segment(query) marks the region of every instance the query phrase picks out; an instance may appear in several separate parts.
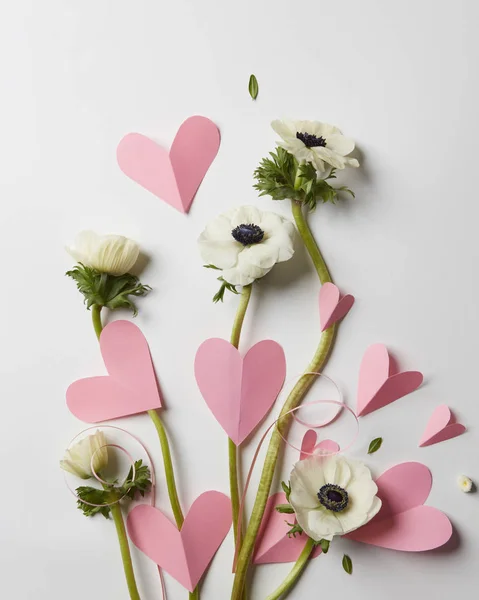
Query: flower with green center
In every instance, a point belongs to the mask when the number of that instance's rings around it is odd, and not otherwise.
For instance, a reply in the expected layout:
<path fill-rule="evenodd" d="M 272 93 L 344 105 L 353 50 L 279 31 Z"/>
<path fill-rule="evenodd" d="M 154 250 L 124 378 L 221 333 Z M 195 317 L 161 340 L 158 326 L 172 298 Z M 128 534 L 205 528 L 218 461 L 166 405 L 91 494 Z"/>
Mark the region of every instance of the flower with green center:
<path fill-rule="evenodd" d="M 292 223 L 281 216 L 271 212 L 264 212 L 250 205 L 230 210 L 210 222 L 200 236 L 198 242 L 201 257 L 209 266 L 213 266 L 222 272 L 222 279 L 230 285 L 247 285 L 269 273 L 276 263 L 289 260 L 295 254 L 293 245 L 295 234 L 295 229 Z"/>
<path fill-rule="evenodd" d="M 305 163 L 311 163 L 318 173 L 325 173 L 328 169 L 328 165 L 336 169 L 343 169 L 347 166 L 359 167 L 358 159 L 346 157 L 355 149 L 354 141 L 342 135 L 341 131 L 334 126 L 316 121 L 274 120 L 271 126 L 281 138 L 278 145 L 294 156 L 300 164 Z"/>
<path fill-rule="evenodd" d="M 313 456 L 295 464 L 290 477 L 291 491 L 289 497 L 289 501 L 295 512 L 297 521 L 305 533 L 315 541 L 330 540 L 335 536 L 340 536 L 351 532 L 366 524 L 377 514 L 381 507 L 381 500 L 376 496 L 378 488 L 372 478 L 370 470 L 361 462 L 340 456 Z"/>

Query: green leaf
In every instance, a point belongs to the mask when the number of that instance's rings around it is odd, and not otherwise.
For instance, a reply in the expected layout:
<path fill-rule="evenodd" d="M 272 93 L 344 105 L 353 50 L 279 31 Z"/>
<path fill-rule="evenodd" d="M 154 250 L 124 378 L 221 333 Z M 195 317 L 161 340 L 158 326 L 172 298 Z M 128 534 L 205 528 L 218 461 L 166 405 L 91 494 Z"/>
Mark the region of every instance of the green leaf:
<path fill-rule="evenodd" d="M 223 302 L 224 294 L 226 290 L 231 292 L 235 294 L 239 294 L 235 286 L 225 281 L 222 276 L 217 279 L 221 282 L 221 286 L 217 293 L 213 297 L 213 302 L 216 303 L 220 301 Z"/>
<path fill-rule="evenodd" d="M 383 437 L 379 437 L 372 440 L 369 445 L 368 454 L 372 454 L 378 451 L 380 448 L 383 442 Z"/>
<path fill-rule="evenodd" d="M 258 82 L 255 75 L 251 74 L 249 81 L 248 87 L 249 93 L 252 99 L 256 100 L 259 90 Z"/>
<path fill-rule="evenodd" d="M 110 506 L 106 506 L 117 500 L 119 496 L 112 490 L 103 490 L 87 486 L 80 486 L 75 490 L 79 499 L 77 501 L 77 507 L 82 511 L 85 516 L 90 517 L 100 513 L 108 520 L 110 512 Z"/>
<path fill-rule="evenodd" d="M 324 554 L 328 553 L 329 548 L 330 546 L 330 542 L 329 540 L 321 539 L 319 543 L 319 544 L 321 547 L 322 551 Z"/>
<path fill-rule="evenodd" d="M 289 481 L 287 485 L 283 480 L 281 483 L 281 485 L 283 490 L 286 496 L 286 498 L 288 501 L 289 503 L 289 499 L 291 492 L 291 487 Z"/>
<path fill-rule="evenodd" d="M 142 459 L 134 462 L 135 474 L 134 480 L 132 479 L 133 473 L 133 468 L 131 468 L 123 484 L 120 489 L 120 495 L 133 499 L 138 492 L 143 497 L 151 485 L 150 472 L 148 466 L 142 464 Z"/>
<path fill-rule="evenodd" d="M 221 270 L 221 269 L 212 264 L 207 264 L 209 265 L 203 265 L 204 268 L 216 270 Z"/>
<path fill-rule="evenodd" d="M 348 555 L 344 555 L 342 561 L 342 565 L 345 572 L 351 575 L 353 571 L 353 567 L 351 559 Z"/>
<path fill-rule="evenodd" d="M 286 521 L 286 524 L 290 526 L 291 529 L 287 532 L 288 537 L 291 538 L 291 537 L 295 538 L 297 534 L 302 535 L 303 531 L 302 527 L 298 524 L 293 524 Z"/>
<path fill-rule="evenodd" d="M 295 512 L 291 505 L 289 504 L 280 504 L 275 507 L 275 510 L 280 513 L 287 514 L 292 514 Z"/>
<path fill-rule="evenodd" d="M 80 263 L 65 274 L 75 281 L 78 289 L 83 295 L 88 310 L 94 304 L 114 310 L 118 308 L 126 308 L 131 310 L 136 317 L 137 309 L 130 296 L 144 296 L 151 290 L 150 286 L 142 285 L 137 277 L 128 273 L 120 276 L 115 276 L 100 272 L 95 269 L 83 265 Z"/>

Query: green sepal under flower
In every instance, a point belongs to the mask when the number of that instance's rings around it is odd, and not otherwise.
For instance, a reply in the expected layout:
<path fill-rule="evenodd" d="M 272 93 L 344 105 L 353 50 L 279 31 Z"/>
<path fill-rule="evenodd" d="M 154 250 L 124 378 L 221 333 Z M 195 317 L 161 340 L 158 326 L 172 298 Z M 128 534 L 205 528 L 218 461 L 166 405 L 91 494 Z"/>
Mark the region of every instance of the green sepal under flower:
<path fill-rule="evenodd" d="M 299 164 L 294 156 L 279 146 L 275 151 L 270 153 L 269 158 L 263 158 L 259 166 L 254 172 L 254 177 L 256 181 L 254 188 L 260 192 L 260 196 L 269 195 L 275 200 L 293 199 L 305 203 L 312 211 L 316 206 L 317 202 L 330 202 L 335 203 L 341 192 L 348 193 L 354 197 L 354 193 L 345 186 L 335 188 L 327 181 L 336 178 L 336 169 L 332 168 L 328 176 L 323 178 L 318 178 L 316 170 L 311 163 Z"/>
<path fill-rule="evenodd" d="M 128 273 L 118 276 L 102 273 L 93 268 L 83 265 L 80 263 L 71 270 L 66 272 L 67 276 L 72 278 L 76 282 L 78 290 L 83 294 L 88 310 L 93 305 L 97 305 L 101 307 L 106 307 L 112 310 L 120 308 L 126 308 L 132 310 L 135 317 L 138 311 L 135 304 L 130 298 L 130 296 L 140 297 L 145 295 L 151 290 L 150 286 L 141 284 L 138 277 Z"/>
<path fill-rule="evenodd" d="M 77 507 L 82 511 L 85 516 L 93 516 L 97 514 L 101 514 L 108 519 L 111 511 L 109 505 L 123 498 L 134 499 L 135 495 L 139 494 L 143 497 L 151 485 L 150 472 L 148 466 L 142 464 L 142 459 L 135 462 L 135 475 L 133 479 L 133 468 L 131 468 L 126 478 L 121 486 L 113 486 L 117 481 L 111 482 L 112 486 L 103 490 L 89 486 L 80 486 L 75 490 L 78 496 Z"/>

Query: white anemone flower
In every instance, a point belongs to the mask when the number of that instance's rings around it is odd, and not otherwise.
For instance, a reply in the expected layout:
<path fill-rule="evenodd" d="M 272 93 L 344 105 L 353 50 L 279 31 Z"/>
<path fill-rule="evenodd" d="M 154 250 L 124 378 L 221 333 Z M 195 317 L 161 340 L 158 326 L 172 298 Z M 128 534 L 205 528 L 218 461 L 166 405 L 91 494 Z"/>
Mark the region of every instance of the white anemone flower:
<path fill-rule="evenodd" d="M 323 173 L 329 168 L 325 165 L 343 170 L 346 166 L 359 167 L 358 159 L 346 157 L 356 148 L 354 141 L 342 135 L 341 131 L 334 126 L 316 121 L 274 120 L 271 125 L 274 130 L 283 139 L 277 144 L 296 157 L 300 164 L 307 162 L 312 163 L 318 173 Z"/>
<path fill-rule="evenodd" d="M 59 462 L 62 469 L 75 475 L 83 479 L 88 479 L 93 476 L 92 467 L 97 475 L 108 465 L 108 451 L 106 446 L 107 442 L 104 433 L 98 429 L 93 435 L 90 435 L 82 439 L 66 451 L 64 458 Z"/>
<path fill-rule="evenodd" d="M 68 253 L 78 262 L 85 266 L 93 268 L 100 272 L 117 276 L 129 273 L 132 268 L 135 264 L 138 258 L 140 250 L 138 244 L 132 240 L 120 235 L 99 235 L 91 231 L 83 231 L 76 236 L 75 242 L 73 247 L 67 248 Z"/>
<path fill-rule="evenodd" d="M 297 521 L 307 535 L 317 542 L 323 539 L 331 541 L 334 536 L 340 536 L 353 531 L 366 524 L 377 514 L 381 507 L 381 500 L 376 496 L 378 489 L 372 478 L 370 471 L 363 463 L 340 456 L 323 457 L 315 456 L 296 463 L 290 477 L 291 492 L 289 500 L 295 512 Z"/>
<path fill-rule="evenodd" d="M 294 224 L 276 213 L 262 211 L 251 205 L 232 209 L 219 216 L 209 223 L 198 239 L 199 248 L 202 260 L 206 263 L 213 265 L 222 271 L 222 276 L 225 281 L 233 285 L 247 285 L 267 274 L 273 268 L 276 263 L 289 260 L 295 254 L 293 245 L 295 233 Z"/>

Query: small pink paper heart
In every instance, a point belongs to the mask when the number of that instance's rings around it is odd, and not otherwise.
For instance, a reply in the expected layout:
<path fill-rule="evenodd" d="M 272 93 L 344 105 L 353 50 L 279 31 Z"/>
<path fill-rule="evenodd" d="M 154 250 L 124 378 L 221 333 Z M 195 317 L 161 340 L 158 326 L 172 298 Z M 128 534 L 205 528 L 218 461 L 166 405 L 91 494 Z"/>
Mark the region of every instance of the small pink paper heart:
<path fill-rule="evenodd" d="M 340 292 L 337 286 L 327 281 L 321 288 L 319 295 L 320 321 L 321 331 L 329 328 L 336 322 L 345 317 L 353 305 L 355 300 L 352 295 L 346 295 L 340 299 Z"/>
<path fill-rule="evenodd" d="M 127 529 L 131 540 L 139 549 L 180 583 L 184 587 L 192 593 L 231 527 L 231 503 L 228 497 L 217 491 L 208 491 L 199 496 L 194 502 L 185 518 L 181 531 L 158 509 L 146 504 L 138 505 L 130 511 L 127 521 Z"/>
<path fill-rule="evenodd" d="M 119 320 L 110 323 L 103 330 L 100 337 L 100 349 L 109 375 L 82 379 L 76 381 L 69 386 L 66 393 L 67 406 L 74 415 L 85 422 L 94 423 L 143 412 L 161 407 L 161 400 L 147 341 L 138 327 L 129 321 Z"/>
<path fill-rule="evenodd" d="M 434 411 L 426 427 L 419 444 L 420 447 L 424 447 L 456 437 L 464 433 L 466 429 L 464 425 L 455 422 L 453 415 L 447 405 L 439 405 Z"/>
<path fill-rule="evenodd" d="M 386 347 L 382 344 L 374 344 L 367 349 L 361 362 L 358 387 L 357 408 L 357 416 L 363 416 L 383 407 L 416 390 L 422 384 L 423 376 L 420 372 L 414 371 L 404 372 L 395 374 L 391 373 L 391 361 Z"/>
<path fill-rule="evenodd" d="M 274 508 L 279 505 L 287 502 L 285 494 L 281 492 L 269 497 L 266 506 L 261 526 L 258 535 L 257 542 L 253 559 L 254 564 L 287 563 L 296 561 L 299 557 L 306 543 L 307 537 L 303 535 L 296 535 L 296 537 L 288 537 L 287 534 L 291 527 L 285 522 L 294 520 L 294 515 L 278 513 Z M 310 557 L 314 558 L 321 554 L 321 549 L 318 545 Z"/>
<path fill-rule="evenodd" d="M 318 455 L 322 455 L 319 450 L 325 451 L 323 456 L 326 456 L 338 453 L 340 449 L 339 445 L 334 441 L 327 439 L 320 441 L 322 442 L 317 443 L 317 432 L 313 429 L 308 429 L 303 438 L 301 447 L 300 460 L 304 460 L 312 455 L 317 451 Z"/>
<path fill-rule="evenodd" d="M 273 340 L 264 340 L 254 345 L 243 358 L 235 347 L 225 340 L 212 337 L 201 344 L 196 354 L 195 363 L 195 374 L 198 386 L 208 406 L 221 426 L 236 445 L 240 445 L 263 419 L 272 406 L 282 387 L 286 373 L 286 363 L 283 348 Z"/>
<path fill-rule="evenodd" d="M 137 133 L 127 134 L 120 142 L 117 149 L 117 160 L 121 170 L 129 177 L 146 189 L 183 213 L 188 212 L 198 188 L 218 151 L 220 142 L 220 135 L 217 126 L 210 120 L 201 116 L 194 116 L 189 118 L 180 126 L 169 152 L 147 137 Z"/>
<path fill-rule="evenodd" d="M 345 536 L 349 539 L 385 548 L 403 551 L 416 552 L 431 550 L 445 544 L 450 538 L 452 534 L 452 526 L 446 515 L 435 508 L 423 505 L 429 494 L 432 484 L 432 477 L 428 468 L 420 463 L 410 462 L 400 464 L 388 470 L 377 479 L 378 495 L 382 501 L 382 507 L 377 516 L 364 526 Z"/>

